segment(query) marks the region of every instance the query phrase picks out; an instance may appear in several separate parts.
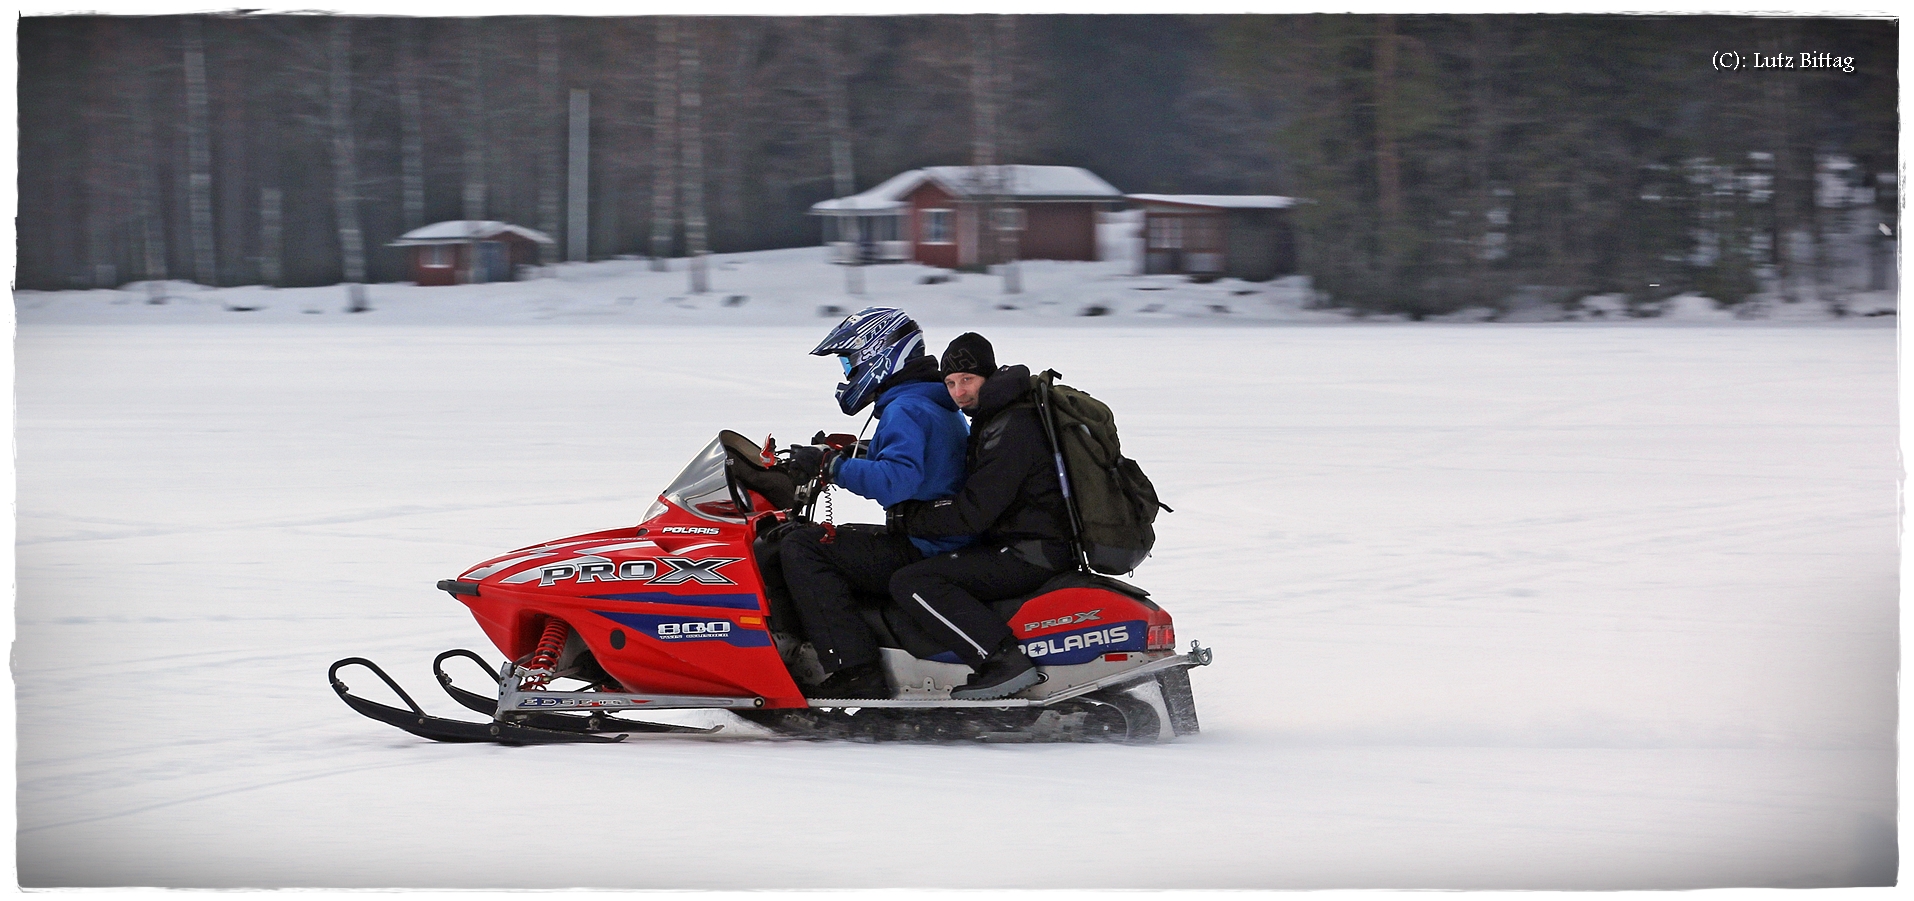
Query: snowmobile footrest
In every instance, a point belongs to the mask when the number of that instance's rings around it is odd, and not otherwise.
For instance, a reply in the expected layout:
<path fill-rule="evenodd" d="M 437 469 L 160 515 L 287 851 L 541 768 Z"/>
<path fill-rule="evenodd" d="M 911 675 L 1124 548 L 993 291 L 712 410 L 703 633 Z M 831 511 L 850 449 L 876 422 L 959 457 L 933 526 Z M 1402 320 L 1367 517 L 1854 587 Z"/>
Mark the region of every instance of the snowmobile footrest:
<path fill-rule="evenodd" d="M 625 720 L 595 712 L 588 716 L 536 713 L 517 714 L 515 720 L 518 724 L 535 728 L 566 732 L 595 733 L 668 733 L 709 734 L 718 731 L 719 727 L 698 727 Z M 444 661 L 455 657 L 473 660 L 495 684 L 501 679 L 500 674 L 475 652 L 463 648 L 443 652 L 432 661 L 434 674 L 448 695 L 467 709 L 494 718 L 497 714 L 497 699 L 459 688 L 444 670 Z"/>

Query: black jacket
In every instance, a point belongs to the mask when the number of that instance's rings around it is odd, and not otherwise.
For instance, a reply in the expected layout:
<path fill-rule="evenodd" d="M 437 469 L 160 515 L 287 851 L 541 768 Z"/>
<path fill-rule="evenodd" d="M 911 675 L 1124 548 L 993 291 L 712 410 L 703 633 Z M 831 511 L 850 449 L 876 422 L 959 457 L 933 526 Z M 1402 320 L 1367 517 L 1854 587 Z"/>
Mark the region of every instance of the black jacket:
<path fill-rule="evenodd" d="M 1036 407 L 1028 368 L 1021 365 L 1001 368 L 982 385 L 967 445 L 965 486 L 952 498 L 912 503 L 904 518 L 910 535 L 928 537 L 977 534 L 986 546 L 1025 544 L 1026 556 L 1035 550 L 1026 543 L 1040 540 L 1053 569 L 1069 560 L 1069 521 L 1052 451 Z"/>

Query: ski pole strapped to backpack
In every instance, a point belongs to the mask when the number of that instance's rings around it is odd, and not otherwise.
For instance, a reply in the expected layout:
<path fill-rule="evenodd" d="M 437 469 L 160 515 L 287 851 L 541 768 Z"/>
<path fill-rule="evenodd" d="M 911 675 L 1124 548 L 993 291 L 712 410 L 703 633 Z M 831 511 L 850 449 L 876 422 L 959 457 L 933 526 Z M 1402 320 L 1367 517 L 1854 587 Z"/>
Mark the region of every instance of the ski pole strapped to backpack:
<path fill-rule="evenodd" d="M 1171 511 L 1160 503 L 1152 483 L 1134 460 L 1122 456 L 1113 415 L 1107 405 L 1079 390 L 1055 382 L 1061 375 L 1052 369 L 1032 378 L 1044 427 L 1051 444 L 1061 480 L 1080 562 L 1090 570 L 1111 575 L 1131 572 L 1149 555 L 1155 540 L 1152 524 L 1159 509 Z"/>

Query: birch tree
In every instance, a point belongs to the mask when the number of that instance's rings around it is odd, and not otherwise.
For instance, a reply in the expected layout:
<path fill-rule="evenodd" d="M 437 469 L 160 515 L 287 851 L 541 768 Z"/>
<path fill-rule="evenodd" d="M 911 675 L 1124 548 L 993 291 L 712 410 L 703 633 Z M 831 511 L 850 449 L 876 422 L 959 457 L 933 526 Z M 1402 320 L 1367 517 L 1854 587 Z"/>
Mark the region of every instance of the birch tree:
<path fill-rule="evenodd" d="M 558 30 L 554 19 L 547 17 L 538 22 L 538 108 L 532 115 L 536 141 L 533 152 L 537 155 L 540 173 L 538 188 L 538 228 L 556 240 L 559 234 L 560 156 L 561 145 L 557 138 L 561 113 L 560 102 L 560 59 Z M 540 263 L 548 267 L 557 260 L 557 244 L 540 244 Z"/>
<path fill-rule="evenodd" d="M 1007 85 L 1009 61 L 1003 58 L 1010 46 L 1013 26 L 1008 16 L 978 16 L 971 21 L 973 54 L 971 84 L 973 111 L 972 152 L 973 193 L 984 199 L 979 203 L 974 232 L 978 265 L 986 265 L 994 259 L 1001 267 L 1003 293 L 1010 294 L 1021 292 L 1016 262 L 1015 206 L 1009 202 L 1006 172 L 1000 160 L 999 120 Z"/>
<path fill-rule="evenodd" d="M 402 22 L 399 34 L 397 85 L 400 114 L 400 136 L 402 212 L 401 227 L 404 233 L 425 225 L 425 199 L 424 117 L 419 74 L 418 43 L 418 25 L 416 19 L 407 19 Z"/>
<path fill-rule="evenodd" d="M 486 220 L 488 186 L 486 176 L 485 132 L 483 127 L 485 111 L 484 82 L 480 22 L 478 18 L 465 18 L 463 22 L 462 58 L 464 75 L 463 94 L 465 109 L 462 125 L 464 175 L 463 200 L 463 219 L 468 220 Z M 476 267 L 476 253 L 473 258 Z"/>
<path fill-rule="evenodd" d="M 194 281 L 212 287 L 218 283 L 212 212 L 212 178 L 208 128 L 208 95 L 206 79 L 205 52 L 200 17 L 188 16 L 182 19 L 183 57 L 186 91 L 186 120 L 190 237 L 193 254 Z"/>
<path fill-rule="evenodd" d="M 366 275 L 364 242 L 358 212 L 356 153 L 352 119 L 351 21 L 349 17 L 339 16 L 332 20 L 329 47 L 329 115 L 334 183 L 333 196 L 339 243 L 341 248 L 343 277 L 349 296 L 348 312 L 368 311 L 364 286 Z"/>
<path fill-rule="evenodd" d="M 670 18 L 660 18 L 657 23 L 655 58 L 653 156 L 653 184 L 651 202 L 651 228 L 650 245 L 651 267 L 652 271 L 667 271 L 667 258 L 671 255 L 675 210 L 675 146 L 677 142 L 677 114 L 680 101 L 676 84 L 676 76 L 680 64 L 677 55 L 675 21 Z"/>
<path fill-rule="evenodd" d="M 135 217 L 139 224 L 141 244 L 142 274 L 147 283 L 149 304 L 163 304 L 166 300 L 164 281 L 168 279 L 166 231 L 161 212 L 156 168 L 158 164 L 157 144 L 154 132 L 154 119 L 148 87 L 142 79 L 126 95 L 134 133 L 134 164 L 137 171 L 136 210 Z"/>
<path fill-rule="evenodd" d="M 752 79 L 767 27 L 764 20 L 754 17 L 734 21 L 735 30 L 726 42 L 731 51 L 729 67 L 724 81 L 723 112 L 717 118 L 715 136 L 720 153 L 717 176 L 719 220 L 728 235 L 735 237 L 750 233 L 744 200 L 746 123 L 749 119 Z"/>
<path fill-rule="evenodd" d="M 843 34 L 842 20 L 828 17 L 819 23 L 819 42 L 822 52 L 824 87 L 833 182 L 836 197 L 847 197 L 856 194 L 847 66 L 842 46 Z M 840 229 L 848 226 L 848 235 L 841 233 L 836 238 L 851 243 L 851 258 L 843 261 L 847 294 L 863 295 L 861 218 L 855 215 L 831 218 Z"/>
<path fill-rule="evenodd" d="M 690 272 L 690 291 L 696 295 L 708 290 L 708 253 L 706 245 L 706 220 L 704 204 L 704 175 L 702 137 L 702 108 L 699 45 L 700 28 L 696 19 L 686 21 L 687 34 L 679 37 L 679 75 L 681 118 L 679 126 L 681 132 L 685 239 Z"/>

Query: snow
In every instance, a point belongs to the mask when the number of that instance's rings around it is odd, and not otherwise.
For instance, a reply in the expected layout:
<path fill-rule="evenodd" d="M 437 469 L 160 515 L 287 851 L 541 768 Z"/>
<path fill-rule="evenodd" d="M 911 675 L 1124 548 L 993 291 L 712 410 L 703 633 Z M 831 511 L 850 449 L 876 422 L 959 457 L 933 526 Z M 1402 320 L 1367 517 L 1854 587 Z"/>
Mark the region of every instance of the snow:
<path fill-rule="evenodd" d="M 708 296 L 638 260 L 563 267 L 555 279 L 442 288 L 372 285 L 373 312 L 347 316 L 340 288 L 173 290 L 161 306 L 135 290 L 16 294 L 18 880 L 23 886 L 784 888 L 1593 889 L 1877 885 L 1895 878 L 1898 478 L 1893 318 L 1769 321 L 1711 317 L 1507 324 L 1360 322 L 1304 305 L 1305 288 L 1126 275 L 1121 264 L 1021 264 L 1026 293 L 1007 297 L 987 275 L 923 285 L 921 266 L 867 266 L 865 296 L 844 296 L 841 273 L 812 248 L 715 258 Z M 350 654 L 377 659 L 433 713 L 464 715 L 433 683 L 428 662 L 446 647 L 494 652 L 464 609 L 432 586 L 495 553 L 551 538 L 635 523 L 661 487 L 721 428 L 788 439 L 863 425 L 835 410 L 836 361 L 804 354 L 841 313 L 878 302 L 910 309 L 936 348 L 967 328 L 990 336 L 1002 361 L 1052 367 L 1114 407 L 1125 441 L 1168 503 L 1155 556 L 1133 577 L 1176 616 L 1179 640 L 1215 648 L 1215 663 L 1192 674 L 1204 732 L 1164 746 L 867 744 L 764 741 L 718 712 L 679 715 L 729 726 L 718 737 L 533 748 L 433 745 L 351 713 L 324 684 L 326 665 Z M 875 506 L 838 495 L 838 521 L 871 521 Z"/>
<path fill-rule="evenodd" d="M 488 238 L 507 233 L 516 234 L 539 243 L 550 244 L 555 241 L 543 232 L 495 220 L 451 220 L 431 224 L 406 232 L 393 245 L 461 242 Z"/>
<path fill-rule="evenodd" d="M 932 179 L 956 196 L 967 196 L 987 184 L 990 176 L 987 170 L 969 166 L 936 166 L 902 172 L 863 192 L 812 204 L 811 211 L 822 214 L 846 211 L 872 211 L 898 209 L 904 206 L 903 199 L 926 179 Z M 1005 192 L 1018 197 L 1056 199 L 1121 199 L 1121 192 L 1087 170 L 1075 167 L 1015 164 L 998 167 L 1005 179 Z"/>
<path fill-rule="evenodd" d="M 1189 194 L 1170 195 L 1164 194 L 1127 194 L 1125 198 L 1134 202 L 1155 203 L 1228 209 L 1285 209 L 1295 204 L 1295 198 L 1275 195 L 1223 195 Z"/>
<path fill-rule="evenodd" d="M 817 213 L 826 213 L 836 211 L 870 211 L 899 209 L 907 206 L 902 198 L 924 180 L 923 170 L 910 170 L 894 176 L 868 190 L 846 197 L 822 201 L 812 205 L 811 210 Z"/>
<path fill-rule="evenodd" d="M 1005 175 L 1007 193 L 1021 197 L 1104 199 L 1118 200 L 1123 193 L 1091 172 L 1078 167 L 1029 165 L 1018 164 L 998 167 Z M 964 166 L 932 166 L 922 171 L 959 196 L 970 194 L 975 186 L 988 184 L 989 177 L 980 167 Z"/>

